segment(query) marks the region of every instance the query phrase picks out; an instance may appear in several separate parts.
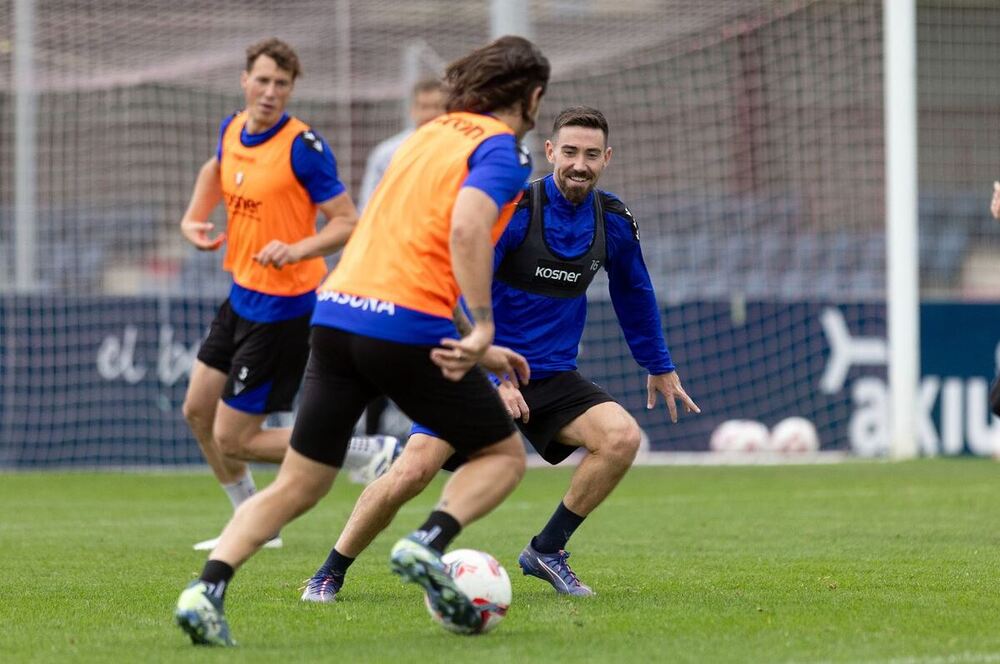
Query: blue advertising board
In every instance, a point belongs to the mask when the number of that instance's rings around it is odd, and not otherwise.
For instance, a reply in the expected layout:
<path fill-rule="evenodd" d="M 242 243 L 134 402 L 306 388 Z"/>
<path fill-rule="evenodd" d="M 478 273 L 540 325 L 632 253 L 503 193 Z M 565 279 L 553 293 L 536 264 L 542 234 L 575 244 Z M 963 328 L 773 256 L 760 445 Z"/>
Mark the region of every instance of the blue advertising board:
<path fill-rule="evenodd" d="M 687 302 L 662 311 L 668 341 L 686 389 L 702 408 L 702 415 L 682 415 L 678 424 L 671 424 L 661 400 L 653 411 L 647 411 L 645 374 L 632 360 L 609 301 L 593 301 L 581 347 L 580 370 L 615 396 L 636 416 L 656 450 L 705 450 L 713 429 L 727 419 L 753 419 L 772 427 L 786 416 L 805 416 L 817 426 L 823 449 L 841 449 L 868 456 L 886 453 L 888 402 L 884 305 L 867 303 L 791 302 Z M 219 303 L 201 298 L 73 298 L 10 296 L 0 299 L 0 467 L 199 464 L 202 457 L 180 413 L 189 373 L 199 344 Z M 924 455 L 991 454 L 1000 425 L 987 411 L 987 392 L 998 362 L 1000 305 L 930 303 L 921 307 L 922 382 L 914 406 L 920 424 L 918 447 Z"/>

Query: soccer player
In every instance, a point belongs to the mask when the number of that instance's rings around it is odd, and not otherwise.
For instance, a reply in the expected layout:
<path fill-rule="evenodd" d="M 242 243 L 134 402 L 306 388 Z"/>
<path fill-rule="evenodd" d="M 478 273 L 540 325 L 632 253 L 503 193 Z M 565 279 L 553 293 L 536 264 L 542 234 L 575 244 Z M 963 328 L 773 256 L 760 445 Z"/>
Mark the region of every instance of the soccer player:
<path fill-rule="evenodd" d="M 447 67 L 448 113 L 420 128 L 399 148 L 344 251 L 340 263 L 320 288 L 302 397 L 288 452 L 273 483 L 240 505 L 199 576 L 179 597 L 174 618 L 195 643 L 232 645 L 223 607 L 225 592 L 236 569 L 289 521 L 311 508 L 328 491 L 343 460 L 352 428 L 367 402 L 379 394 L 388 395 L 410 418 L 432 427 L 469 459 L 446 485 L 441 502 L 420 527 L 393 547 L 389 562 L 394 573 L 422 587 L 434 609 L 457 626 L 475 629 L 482 617 L 448 575 L 440 556 L 462 527 L 489 512 L 509 494 L 524 475 L 524 448 L 498 393 L 477 363 L 504 377 L 527 370 L 510 355 L 491 346 L 494 334 L 491 294 L 493 244 L 507 225 L 531 171 L 530 158 L 518 142 L 534 126 L 550 70 L 546 57 L 527 39 L 507 36 L 474 51 Z M 471 330 L 460 338 L 451 319 L 461 292 L 471 312 Z"/>
<path fill-rule="evenodd" d="M 315 290 L 327 271 L 323 256 L 341 248 L 353 230 L 358 213 L 338 176 L 334 155 L 326 141 L 302 121 L 284 112 L 301 69 L 295 50 L 280 40 L 270 39 L 251 45 L 246 51 L 246 68 L 241 77 L 246 107 L 222 122 L 216 153 L 199 170 L 191 201 L 180 223 L 181 234 L 200 251 L 215 251 L 227 243 L 223 266 L 234 278 L 230 294 L 217 313 L 193 367 L 182 411 L 205 457 L 235 508 L 256 491 L 247 461 L 280 462 L 288 446 L 291 429 L 262 429 L 268 413 L 290 410 L 303 373 L 308 353 L 309 320 L 316 301 Z M 227 207 L 227 233 L 212 237 L 213 225 L 206 220 L 220 201 Z M 369 460 L 359 459 L 358 466 L 385 452 L 370 441 L 359 441 Z M 328 219 L 321 231 L 316 233 L 317 209 Z M 195 544 L 195 549 L 213 549 L 217 538 Z M 281 546 L 281 538 L 273 537 L 267 546 Z"/>
<path fill-rule="evenodd" d="M 523 550 L 518 561 L 523 573 L 545 579 L 560 593 L 583 596 L 594 594 L 568 566 L 567 541 L 590 513 L 609 495 L 630 467 L 639 446 L 641 432 L 634 418 L 606 392 L 576 371 L 576 361 L 586 316 L 586 290 L 600 267 L 608 271 L 611 299 L 635 360 L 647 370 L 647 408 L 654 408 L 657 392 L 664 396 L 671 420 L 677 422 L 677 398 L 689 412 L 701 412 L 683 388 L 668 351 L 651 282 L 641 255 L 638 224 L 626 206 L 615 196 L 595 188 L 611 157 L 607 121 L 599 110 L 577 106 L 562 111 L 555 120 L 552 136 L 544 145 L 554 173 L 533 183 L 495 249 L 493 293 L 497 342 L 523 354 L 531 364 L 532 382 L 519 388 L 510 381 L 500 381 L 499 392 L 522 432 L 546 461 L 556 465 L 582 446 L 586 451 L 563 498 L 549 520 Z M 349 565 L 389 523 L 402 503 L 422 490 L 452 452 L 445 436 L 419 419 L 403 453 L 385 475 L 366 488 L 326 562 L 305 585 L 303 601 L 331 602 L 342 586 Z M 462 460 L 453 458 L 447 465 L 456 466 Z"/>

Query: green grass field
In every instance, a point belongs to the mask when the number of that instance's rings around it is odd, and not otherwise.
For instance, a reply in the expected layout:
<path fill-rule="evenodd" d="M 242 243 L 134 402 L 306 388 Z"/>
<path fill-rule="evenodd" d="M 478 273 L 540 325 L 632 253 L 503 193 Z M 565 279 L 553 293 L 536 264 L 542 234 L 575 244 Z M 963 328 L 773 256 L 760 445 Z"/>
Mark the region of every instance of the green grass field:
<path fill-rule="evenodd" d="M 439 483 L 405 508 L 394 524 L 353 567 L 342 595 L 333 606 L 303 605 L 296 589 L 324 558 L 360 489 L 343 481 L 317 508 L 286 529 L 284 550 L 262 551 L 238 573 L 228 595 L 227 612 L 239 649 L 194 648 L 170 620 L 178 592 L 200 569 L 205 556 L 190 549 L 191 542 L 213 535 L 228 516 L 228 501 L 208 474 L 0 474 L 0 662 L 366 661 L 555 661 L 973 662 L 1000 661 L 998 570 L 1000 467 L 989 461 L 959 459 L 887 464 L 848 463 L 834 466 L 637 468 L 570 542 L 575 569 L 599 594 L 590 600 L 559 597 L 543 582 L 519 575 L 515 556 L 557 504 L 570 474 L 565 470 L 534 470 L 502 508 L 463 533 L 455 544 L 491 551 L 511 573 L 515 594 L 510 614 L 496 632 L 475 638 L 451 635 L 430 621 L 417 590 L 387 573 L 387 553 L 394 539 L 419 524 L 436 499 Z"/>

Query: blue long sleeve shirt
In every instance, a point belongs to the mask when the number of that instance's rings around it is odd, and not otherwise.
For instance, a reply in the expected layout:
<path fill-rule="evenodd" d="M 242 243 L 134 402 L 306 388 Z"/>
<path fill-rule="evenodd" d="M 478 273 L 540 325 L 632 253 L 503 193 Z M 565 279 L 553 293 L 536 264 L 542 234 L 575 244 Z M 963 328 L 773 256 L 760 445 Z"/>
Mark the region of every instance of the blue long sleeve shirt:
<path fill-rule="evenodd" d="M 509 347 L 525 356 L 530 363 L 533 378 L 543 378 L 555 373 L 575 369 L 579 346 L 586 320 L 586 295 L 570 298 L 558 298 L 529 293 L 494 279 L 492 289 L 497 344 Z M 614 309 L 634 359 L 651 374 L 661 374 L 674 369 L 662 330 L 658 306 L 639 243 L 638 227 L 625 206 L 613 206 L 622 213 L 605 208 L 606 252 L 605 268 L 609 277 L 609 289 Z M 594 229 L 593 192 L 579 205 L 572 204 L 563 196 L 550 175 L 543 180 L 548 201 L 544 211 L 546 244 L 555 255 L 568 259 L 586 253 L 593 239 Z M 494 273 L 508 251 L 512 251 L 525 239 L 530 219 L 528 210 L 520 209 L 514 216 L 495 247 Z"/>

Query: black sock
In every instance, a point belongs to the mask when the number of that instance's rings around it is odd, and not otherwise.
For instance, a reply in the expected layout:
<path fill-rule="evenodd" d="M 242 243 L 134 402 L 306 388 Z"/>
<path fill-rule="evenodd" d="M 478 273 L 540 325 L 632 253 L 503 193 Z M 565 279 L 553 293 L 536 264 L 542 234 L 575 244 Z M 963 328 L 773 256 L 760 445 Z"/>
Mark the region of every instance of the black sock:
<path fill-rule="evenodd" d="M 419 540 L 439 553 L 442 553 L 461 530 L 461 524 L 449 514 L 443 511 L 435 510 L 429 516 L 426 522 L 414 533 Z"/>
<path fill-rule="evenodd" d="M 215 597 L 220 599 L 224 599 L 225 593 L 230 581 L 234 575 L 235 571 L 233 567 L 223 561 L 211 559 L 206 562 L 199 579 L 207 585 L 209 593 Z"/>
<path fill-rule="evenodd" d="M 338 578 L 342 581 L 348 569 L 355 559 L 343 555 L 337 551 L 335 547 L 332 548 L 328 557 L 320 569 L 328 575 Z"/>
<path fill-rule="evenodd" d="M 569 539 L 585 518 L 569 510 L 561 501 L 557 508 L 543 530 L 531 540 L 531 545 L 537 552 L 549 554 L 564 549 Z"/>

